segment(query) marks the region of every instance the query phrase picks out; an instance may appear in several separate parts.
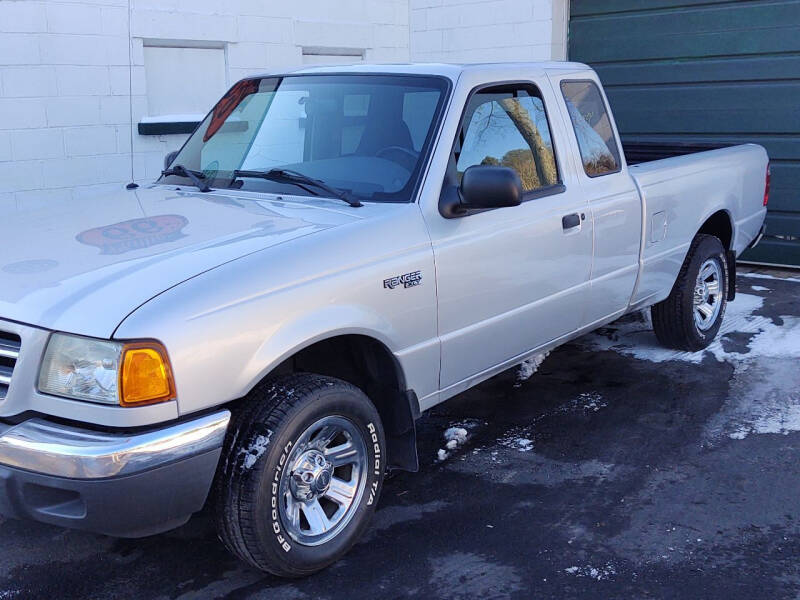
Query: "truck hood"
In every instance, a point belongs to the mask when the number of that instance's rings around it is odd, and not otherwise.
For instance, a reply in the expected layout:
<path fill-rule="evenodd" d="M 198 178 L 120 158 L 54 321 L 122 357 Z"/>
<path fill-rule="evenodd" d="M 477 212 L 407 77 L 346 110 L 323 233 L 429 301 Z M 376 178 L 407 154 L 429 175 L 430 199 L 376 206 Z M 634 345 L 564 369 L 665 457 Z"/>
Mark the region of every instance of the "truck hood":
<path fill-rule="evenodd" d="M 0 223 L 0 318 L 56 330 L 108 338 L 129 313 L 161 292 L 199 274 L 227 262 L 274 245 L 363 218 L 359 211 L 326 199 L 268 196 L 243 193 L 202 193 L 163 186 L 151 187 L 59 203 L 36 211 L 6 214 Z"/>

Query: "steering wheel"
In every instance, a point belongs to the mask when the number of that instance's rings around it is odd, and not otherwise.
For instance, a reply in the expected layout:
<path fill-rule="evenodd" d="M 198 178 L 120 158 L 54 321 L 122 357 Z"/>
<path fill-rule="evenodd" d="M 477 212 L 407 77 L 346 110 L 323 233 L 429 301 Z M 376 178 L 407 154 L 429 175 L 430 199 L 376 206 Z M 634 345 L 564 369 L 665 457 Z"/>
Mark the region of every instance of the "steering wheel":
<path fill-rule="evenodd" d="M 388 146 L 379 150 L 375 154 L 375 156 L 381 158 L 385 158 L 400 165 L 410 171 L 412 171 L 417 161 L 419 154 L 413 150 L 400 146 L 395 145 L 393 146 Z"/>

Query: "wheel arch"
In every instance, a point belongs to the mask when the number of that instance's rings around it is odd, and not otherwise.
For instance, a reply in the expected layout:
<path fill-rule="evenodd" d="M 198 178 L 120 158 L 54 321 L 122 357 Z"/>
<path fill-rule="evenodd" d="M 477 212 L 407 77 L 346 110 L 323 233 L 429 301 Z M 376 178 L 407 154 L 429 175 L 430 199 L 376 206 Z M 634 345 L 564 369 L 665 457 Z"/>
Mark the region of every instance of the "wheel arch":
<path fill-rule="evenodd" d="M 736 254 L 733 248 L 735 231 L 732 217 L 728 211 L 724 209 L 720 209 L 709 216 L 703 223 L 697 233 L 711 235 L 720 239 L 725 250 L 725 256 L 727 265 L 728 275 L 727 295 L 729 302 L 735 298 L 736 290 Z"/>
<path fill-rule="evenodd" d="M 382 336 L 374 332 L 357 328 L 348 328 L 306 339 L 293 347 L 260 373 L 260 377 L 251 383 L 250 390 L 263 381 L 284 374 L 306 372 L 338 378 L 353 384 L 364 392 L 375 406 L 381 418 L 387 441 L 387 463 L 390 468 L 412 471 L 418 470 L 415 423 L 420 414 L 419 402 L 414 391 L 407 388 L 407 381 L 403 367 Z"/>
<path fill-rule="evenodd" d="M 697 232 L 697 234 L 703 234 L 712 235 L 720 239 L 726 251 L 732 248 L 734 233 L 733 221 L 729 212 L 725 209 L 720 209 L 707 217 Z"/>

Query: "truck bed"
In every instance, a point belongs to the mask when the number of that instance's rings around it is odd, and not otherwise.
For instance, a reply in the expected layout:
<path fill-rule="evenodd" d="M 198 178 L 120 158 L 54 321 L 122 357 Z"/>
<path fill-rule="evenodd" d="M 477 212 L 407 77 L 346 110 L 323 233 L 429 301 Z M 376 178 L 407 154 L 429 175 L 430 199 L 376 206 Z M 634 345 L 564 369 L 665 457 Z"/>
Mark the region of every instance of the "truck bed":
<path fill-rule="evenodd" d="M 732 239 L 722 241 L 738 256 L 758 234 L 766 211 L 764 204 L 764 189 L 768 158 L 763 148 L 752 143 L 693 153 L 678 153 L 681 149 L 675 147 L 673 156 L 634 164 L 629 170 L 641 192 L 643 215 L 640 280 L 632 304 L 646 305 L 664 298 L 669 292 L 697 229 L 698 220 L 701 224 L 718 213 L 732 225 Z M 662 146 L 657 152 L 664 154 L 668 150 Z"/>
<path fill-rule="evenodd" d="M 723 148 L 730 147 L 734 145 L 712 141 L 706 142 L 687 142 L 679 141 L 651 142 L 639 141 L 622 138 L 622 145 L 627 164 L 631 166 L 646 162 Z"/>

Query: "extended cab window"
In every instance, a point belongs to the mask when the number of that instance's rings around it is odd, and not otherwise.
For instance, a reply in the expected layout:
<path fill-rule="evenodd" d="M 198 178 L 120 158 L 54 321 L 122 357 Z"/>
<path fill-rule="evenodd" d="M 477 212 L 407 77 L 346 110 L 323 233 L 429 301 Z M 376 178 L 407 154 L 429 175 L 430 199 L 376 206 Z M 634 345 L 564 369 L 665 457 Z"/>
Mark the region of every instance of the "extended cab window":
<path fill-rule="evenodd" d="M 591 81 L 563 81 L 560 86 L 576 136 L 585 172 L 591 177 L 617 172 L 620 168 L 619 152 L 606 108 L 598 87 Z"/>
<path fill-rule="evenodd" d="M 559 183 L 559 179 L 548 122 L 542 100 L 533 88 L 518 86 L 503 86 L 484 89 L 472 95 L 468 103 L 463 121 L 464 125 L 455 151 L 456 165 L 459 180 L 467 168 L 474 165 L 494 165 L 510 167 L 518 173 L 525 191 L 532 191 Z"/>

